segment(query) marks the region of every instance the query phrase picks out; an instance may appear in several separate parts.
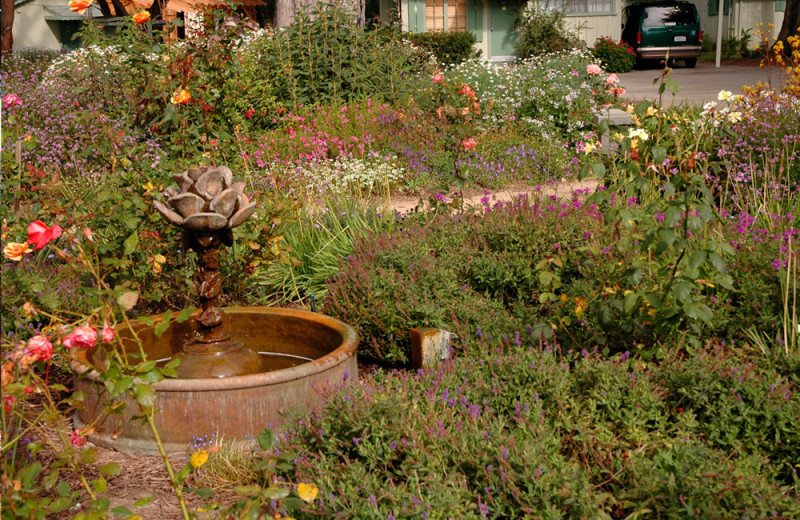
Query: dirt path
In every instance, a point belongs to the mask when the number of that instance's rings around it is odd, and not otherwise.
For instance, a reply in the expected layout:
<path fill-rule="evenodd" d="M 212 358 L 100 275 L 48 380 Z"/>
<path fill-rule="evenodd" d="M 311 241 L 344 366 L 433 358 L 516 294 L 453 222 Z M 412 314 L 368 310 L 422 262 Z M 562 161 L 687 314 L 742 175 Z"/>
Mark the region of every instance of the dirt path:
<path fill-rule="evenodd" d="M 555 196 L 561 199 L 571 197 L 575 192 L 592 193 L 599 183 L 595 178 L 581 181 L 567 181 L 539 186 L 515 185 L 504 189 L 492 191 L 484 191 L 470 190 L 464 192 L 464 206 L 469 207 L 477 207 L 488 204 L 490 206 L 500 202 L 508 202 L 517 199 L 522 196 L 529 196 L 535 192 L 547 196 Z M 421 198 L 417 196 L 393 196 L 390 202 L 390 206 L 393 211 L 402 214 L 408 214 L 420 209 L 424 209 L 430 206 L 426 200 L 422 200 L 423 206 L 420 208 Z M 458 197 L 458 192 L 451 192 L 445 195 L 450 201 Z"/>

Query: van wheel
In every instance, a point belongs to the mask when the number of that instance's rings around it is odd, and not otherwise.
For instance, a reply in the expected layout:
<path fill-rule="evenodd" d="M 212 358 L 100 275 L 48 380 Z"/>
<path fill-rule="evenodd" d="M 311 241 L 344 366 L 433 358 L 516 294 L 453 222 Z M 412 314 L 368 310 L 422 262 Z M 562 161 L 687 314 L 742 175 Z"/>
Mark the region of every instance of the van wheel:
<path fill-rule="evenodd" d="M 688 68 L 695 68 L 695 67 L 697 63 L 697 58 L 686 58 L 685 61 L 685 67 Z"/>

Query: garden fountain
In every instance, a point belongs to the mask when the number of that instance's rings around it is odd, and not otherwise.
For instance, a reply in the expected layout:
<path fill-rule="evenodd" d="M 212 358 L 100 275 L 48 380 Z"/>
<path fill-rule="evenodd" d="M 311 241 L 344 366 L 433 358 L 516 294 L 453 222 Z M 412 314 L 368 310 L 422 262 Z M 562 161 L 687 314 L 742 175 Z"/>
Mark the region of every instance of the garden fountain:
<path fill-rule="evenodd" d="M 183 228 L 185 241 L 198 254 L 195 286 L 201 306 L 187 321 L 171 324 L 159 338 L 154 327 L 137 322 L 132 329 L 119 327 L 118 332 L 125 348 L 137 353 L 138 345 L 132 341 L 135 331 L 149 360 L 165 363 L 176 358 L 182 360 L 177 369 L 178 377 L 153 384 L 157 396 L 155 422 L 162 441 L 168 451 L 184 450 L 193 437 L 215 433 L 220 438 L 241 438 L 257 434 L 265 427 L 277 427 L 284 421 L 284 411 L 305 411 L 319 404 L 321 390 L 339 385 L 357 373 L 357 335 L 351 327 L 330 317 L 308 311 L 262 308 L 221 308 L 222 280 L 219 268 L 218 247 L 233 245 L 232 229 L 254 214 L 255 206 L 243 192 L 244 182 L 233 182 L 231 171 L 225 167 L 204 167 L 191 169 L 174 177 L 179 189 L 166 189 L 167 203 L 155 202 L 155 207 L 168 222 Z M 122 413 L 110 415 L 95 425 L 89 441 L 122 451 L 156 454 L 157 448 L 152 433 L 143 421 L 135 419 L 139 406 L 129 398 Z M 97 365 L 99 350 L 93 349 L 80 354 L 75 369 L 75 387 L 87 395 L 85 406 L 75 414 L 76 427 L 94 424 L 108 399 L 98 373 L 88 367 Z"/>

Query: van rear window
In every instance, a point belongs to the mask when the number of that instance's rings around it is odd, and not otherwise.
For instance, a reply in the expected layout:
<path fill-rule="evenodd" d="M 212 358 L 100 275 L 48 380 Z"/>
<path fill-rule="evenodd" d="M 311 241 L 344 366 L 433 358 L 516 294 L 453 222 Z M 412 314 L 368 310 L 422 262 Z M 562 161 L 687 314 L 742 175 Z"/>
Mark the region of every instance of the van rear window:
<path fill-rule="evenodd" d="M 647 7 L 644 11 L 643 27 L 658 27 L 671 26 L 692 25 L 696 24 L 695 16 L 691 8 L 687 6 L 670 6 L 668 7 Z"/>

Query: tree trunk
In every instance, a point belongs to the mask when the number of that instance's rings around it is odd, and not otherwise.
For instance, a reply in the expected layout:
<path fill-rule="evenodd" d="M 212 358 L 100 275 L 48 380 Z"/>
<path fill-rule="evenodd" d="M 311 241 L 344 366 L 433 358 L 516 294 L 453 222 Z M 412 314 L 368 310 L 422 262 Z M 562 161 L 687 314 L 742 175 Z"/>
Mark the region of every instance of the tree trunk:
<path fill-rule="evenodd" d="M 275 10 L 274 24 L 276 28 L 285 27 L 290 25 L 296 11 L 295 4 L 295 0 L 277 0 Z"/>
<path fill-rule="evenodd" d="M 776 41 L 779 40 L 784 42 L 784 52 L 791 52 L 787 40 L 791 36 L 800 32 L 800 0 L 787 0 L 785 9 L 784 18 Z"/>
<path fill-rule="evenodd" d="M 97 3 L 100 9 L 101 13 L 104 17 L 109 17 L 109 18 L 113 16 L 112 13 L 108 0 L 98 0 L 98 2 Z"/>
<path fill-rule="evenodd" d="M 4 54 L 10 52 L 11 52 L 13 44 L 13 32 L 12 32 L 14 20 L 15 10 L 14 0 L 0 0 L 0 7 L 2 10 L 2 14 L 0 18 L 0 53 Z"/>
<path fill-rule="evenodd" d="M 114 8 L 116 18 L 117 17 L 123 17 L 129 14 L 124 6 L 120 0 L 112 0 L 112 4 Z"/>

